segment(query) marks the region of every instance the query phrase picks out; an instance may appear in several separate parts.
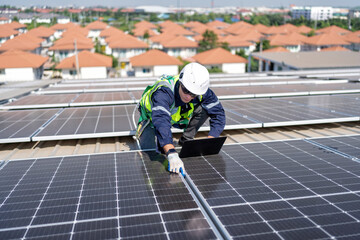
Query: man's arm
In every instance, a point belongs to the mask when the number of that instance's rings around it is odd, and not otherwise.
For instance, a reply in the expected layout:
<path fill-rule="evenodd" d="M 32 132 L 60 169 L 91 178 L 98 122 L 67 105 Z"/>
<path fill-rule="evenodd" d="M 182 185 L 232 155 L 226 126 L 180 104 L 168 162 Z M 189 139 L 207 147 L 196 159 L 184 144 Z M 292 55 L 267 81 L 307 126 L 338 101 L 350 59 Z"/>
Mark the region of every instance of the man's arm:
<path fill-rule="evenodd" d="M 217 137 L 221 134 L 224 129 L 226 122 L 225 112 L 220 102 L 214 92 L 210 89 L 208 89 L 208 90 L 203 97 L 202 106 L 210 117 L 210 128 L 209 137 Z"/>

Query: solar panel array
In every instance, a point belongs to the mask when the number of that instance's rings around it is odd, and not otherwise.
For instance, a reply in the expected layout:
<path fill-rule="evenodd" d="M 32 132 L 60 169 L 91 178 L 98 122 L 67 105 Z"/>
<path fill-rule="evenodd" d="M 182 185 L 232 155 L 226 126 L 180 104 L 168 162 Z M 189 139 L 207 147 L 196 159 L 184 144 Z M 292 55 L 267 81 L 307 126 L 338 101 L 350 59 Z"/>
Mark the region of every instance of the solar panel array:
<path fill-rule="evenodd" d="M 55 110 L 37 110 L 36 111 L 30 110 L 19 111 L 5 112 L 0 112 L 0 143 L 21 142 L 30 142 L 33 135 L 40 129 L 53 117 L 54 117 L 59 110 Z"/>
<path fill-rule="evenodd" d="M 184 159 L 187 172 L 208 205 L 232 238 L 242 239 L 356 239 L 360 237 L 360 163 L 301 140 L 295 141 L 274 142 L 224 146 L 220 155 Z"/>
<path fill-rule="evenodd" d="M 183 183 L 179 176 L 171 176 L 161 167 L 161 163 L 157 161 L 150 161 L 149 156 L 138 152 L 98 155 L 93 155 L 11 161 L 0 171 L 0 177 L 2 184 L 0 188 L 0 239 L 14 239 L 25 238 L 48 239 L 52 238 L 63 239 L 126 239 L 130 238 L 155 239 L 187 239 L 192 238 L 213 239 L 217 238 L 200 209 Z"/>
<path fill-rule="evenodd" d="M 208 239 L 223 238 L 246 239 L 353 239 L 360 238 L 360 163 L 339 153 L 343 144 L 360 140 L 360 135 L 340 138 L 331 145 L 339 152 L 329 151 L 326 146 L 320 147 L 310 141 L 323 141 L 317 139 L 225 145 L 219 155 L 213 155 L 183 159 L 187 172 L 186 178 L 182 178 L 176 174 L 169 174 L 165 169 L 164 156 L 149 152 L 130 152 L 21 160 L 8 162 L 0 168 L 0 212 L 2 217 L 0 221 L 0 239 L 27 238 L 47 239 L 51 238 L 72 239 L 138 238 L 149 239 Z"/>
<path fill-rule="evenodd" d="M 15 114 L 31 114 L 37 118 L 45 111 L 48 111 L 45 119 L 41 122 L 37 121 L 37 125 L 32 124 L 32 129 L 23 126 L 23 120 L 15 117 L 3 122 L 3 131 L 0 131 L 0 142 L 13 142 L 67 139 L 122 136 L 129 136 L 134 135 L 136 121 L 138 118 L 138 112 L 135 105 L 112 105 L 113 106 L 67 108 L 58 110 L 36 110 L 18 111 L 0 112 L 0 116 L 4 116 Z M 225 129 L 235 129 L 267 127 L 339 122 L 360 121 L 360 94 L 352 94 L 350 95 L 327 95 L 307 97 L 293 97 L 273 98 L 226 100 L 221 101 L 226 113 L 226 124 Z M 86 105 L 88 100 L 86 96 L 83 98 L 78 98 L 78 102 L 73 103 Z M 113 95 L 102 94 L 98 96 L 104 99 L 112 99 Z M 208 131 L 210 128 L 207 122 L 199 131 Z M 24 132 L 21 136 L 26 138 L 18 137 L 20 131 Z M 182 130 L 173 129 L 173 132 L 179 132 Z M 135 110 L 135 118 L 132 117 Z"/>

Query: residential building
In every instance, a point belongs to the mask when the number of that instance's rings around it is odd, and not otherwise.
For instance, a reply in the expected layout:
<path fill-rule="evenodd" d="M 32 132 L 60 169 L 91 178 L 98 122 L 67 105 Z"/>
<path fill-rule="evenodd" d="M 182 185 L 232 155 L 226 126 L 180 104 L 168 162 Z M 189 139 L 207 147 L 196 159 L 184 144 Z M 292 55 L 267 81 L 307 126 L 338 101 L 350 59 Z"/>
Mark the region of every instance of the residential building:
<path fill-rule="evenodd" d="M 100 21 L 95 21 L 89 24 L 85 27 L 88 31 L 89 29 L 88 36 L 88 37 L 93 39 L 94 40 L 100 36 L 101 31 L 105 30 L 108 26 L 109 27 L 107 24 Z"/>
<path fill-rule="evenodd" d="M 2 44 L 8 40 L 14 38 L 17 34 L 18 36 L 19 32 L 10 27 L 9 24 L 1 24 L 0 27 L 0 44 Z"/>
<path fill-rule="evenodd" d="M 112 37 L 106 40 L 107 44 L 106 48 L 110 48 L 106 50 L 106 52 L 110 52 L 114 57 L 119 59 L 120 62 L 128 62 L 130 58 L 141 54 L 145 52 L 148 47 L 148 45 L 144 42 L 143 42 L 132 36 L 127 34 L 123 34 L 125 35 L 120 35 Z"/>
<path fill-rule="evenodd" d="M 58 40 L 54 42 L 54 45 L 49 48 L 49 55 L 53 55 L 54 58 L 56 62 L 62 61 L 64 59 L 68 57 L 70 57 L 74 55 L 78 52 L 86 50 L 89 51 L 94 51 L 93 49 L 94 45 L 91 39 L 82 36 L 76 35 L 72 35 L 74 36 L 65 37 Z"/>
<path fill-rule="evenodd" d="M 190 40 L 183 36 L 177 36 L 167 41 L 162 41 L 161 44 L 163 47 L 163 51 L 167 53 L 169 56 L 185 58 L 189 58 L 195 55 L 197 51 L 198 45 L 198 43 L 194 41 Z"/>
<path fill-rule="evenodd" d="M 236 36 L 230 35 L 225 37 L 219 38 L 219 42 L 221 42 L 228 43 L 228 47 L 229 47 L 232 54 L 236 54 L 236 52 L 241 52 L 239 51 L 244 50 L 244 52 L 247 56 L 248 55 L 253 51 L 256 49 L 256 44 L 251 42 L 247 40 L 243 40 L 243 38 L 239 36 Z"/>
<path fill-rule="evenodd" d="M 310 20 L 325 20 L 332 19 L 333 17 L 333 8 L 331 7 L 311 6 L 303 6 L 301 7 L 299 6 L 295 6 L 291 8 L 291 15 L 293 19 L 297 19 L 301 17 L 302 15 L 305 19 Z"/>
<path fill-rule="evenodd" d="M 160 50 L 153 49 L 146 52 L 140 55 L 130 58 L 130 63 L 136 77 L 141 77 L 160 76 L 164 74 L 169 75 L 177 75 L 179 72 L 178 66 L 183 65 L 180 61 L 174 57 L 172 57 L 165 53 Z"/>
<path fill-rule="evenodd" d="M 227 73 L 245 73 L 245 68 L 247 61 L 247 60 L 239 56 L 235 55 L 234 55 L 228 51 L 222 48 L 215 48 L 217 49 L 212 49 L 198 54 L 193 57 L 194 60 L 209 69 L 216 68 L 220 69 L 222 72 Z"/>
<path fill-rule="evenodd" d="M 310 37 L 302 41 L 305 43 L 303 47 L 303 51 L 321 51 L 321 49 L 336 46 L 340 46 L 344 47 L 349 48 L 351 47 L 349 42 L 344 40 L 344 38 L 338 34 L 334 33 L 325 33 L 318 35 Z"/>
<path fill-rule="evenodd" d="M 56 67 L 56 69 L 61 69 L 62 73 L 62 79 L 98 79 L 107 78 L 109 70 L 112 66 L 112 58 L 104 55 L 87 51 L 81 51 L 76 55 L 66 58 L 59 63 Z"/>
<path fill-rule="evenodd" d="M 27 81 L 38 80 L 42 78 L 43 72 L 43 66 L 48 59 L 48 57 L 43 57 L 39 55 L 27 52 L 16 50 L 10 50 L 1 54 L 0 55 L 0 81 Z"/>
<path fill-rule="evenodd" d="M 277 71 L 300 70 L 310 70 L 350 68 L 360 68 L 360 54 L 356 52 L 350 51 L 323 51 L 319 52 L 300 52 L 296 53 L 286 52 L 261 52 L 263 53 L 255 52 L 250 55 L 265 62 L 266 66 L 265 67 L 266 71 Z"/>

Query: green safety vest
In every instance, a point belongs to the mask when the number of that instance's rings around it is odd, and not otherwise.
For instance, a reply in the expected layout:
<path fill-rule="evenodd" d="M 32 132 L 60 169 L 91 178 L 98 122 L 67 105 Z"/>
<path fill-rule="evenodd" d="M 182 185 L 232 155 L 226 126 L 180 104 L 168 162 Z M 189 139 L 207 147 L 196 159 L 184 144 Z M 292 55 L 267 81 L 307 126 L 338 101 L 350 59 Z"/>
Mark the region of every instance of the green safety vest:
<path fill-rule="evenodd" d="M 140 122 L 148 119 L 152 120 L 152 110 L 153 104 L 151 100 L 153 94 L 158 88 L 163 87 L 167 87 L 171 89 L 173 94 L 176 83 L 179 79 L 179 75 L 173 76 L 163 75 L 159 80 L 155 82 L 155 84 L 147 86 L 147 87 L 144 91 L 140 100 L 141 115 L 139 121 Z M 171 107 L 170 105 L 171 123 L 172 125 L 177 124 L 183 125 L 187 126 L 192 115 L 194 110 L 194 103 L 188 103 L 190 107 L 187 112 L 181 113 L 181 107 L 175 107 L 175 100 Z M 199 100 L 202 101 L 202 96 L 198 96 Z"/>

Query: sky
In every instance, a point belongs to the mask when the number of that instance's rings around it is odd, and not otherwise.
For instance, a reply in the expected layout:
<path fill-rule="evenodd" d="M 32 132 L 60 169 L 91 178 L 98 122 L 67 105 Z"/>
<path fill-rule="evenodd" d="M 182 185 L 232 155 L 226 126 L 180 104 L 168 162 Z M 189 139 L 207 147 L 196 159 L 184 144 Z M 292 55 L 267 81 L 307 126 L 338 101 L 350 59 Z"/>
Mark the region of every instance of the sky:
<path fill-rule="evenodd" d="M 322 6 L 345 7 L 351 7 L 360 6 L 360 0 L 283 0 L 270 0 L 272 1 L 264 0 L 101 0 L 102 1 L 96 0 L 0 0 L 0 5 L 8 5 L 20 7 L 23 6 L 43 6 L 45 5 L 54 7 L 61 6 L 69 7 L 67 6 L 100 6 L 98 5 L 109 7 L 128 7 L 147 6 L 152 5 L 168 7 L 211 7 L 211 3 L 213 2 L 215 7 L 233 6 L 238 7 L 257 7 L 261 6 L 270 7 L 283 7 L 288 8 L 290 4 L 294 4 L 298 6 Z"/>

